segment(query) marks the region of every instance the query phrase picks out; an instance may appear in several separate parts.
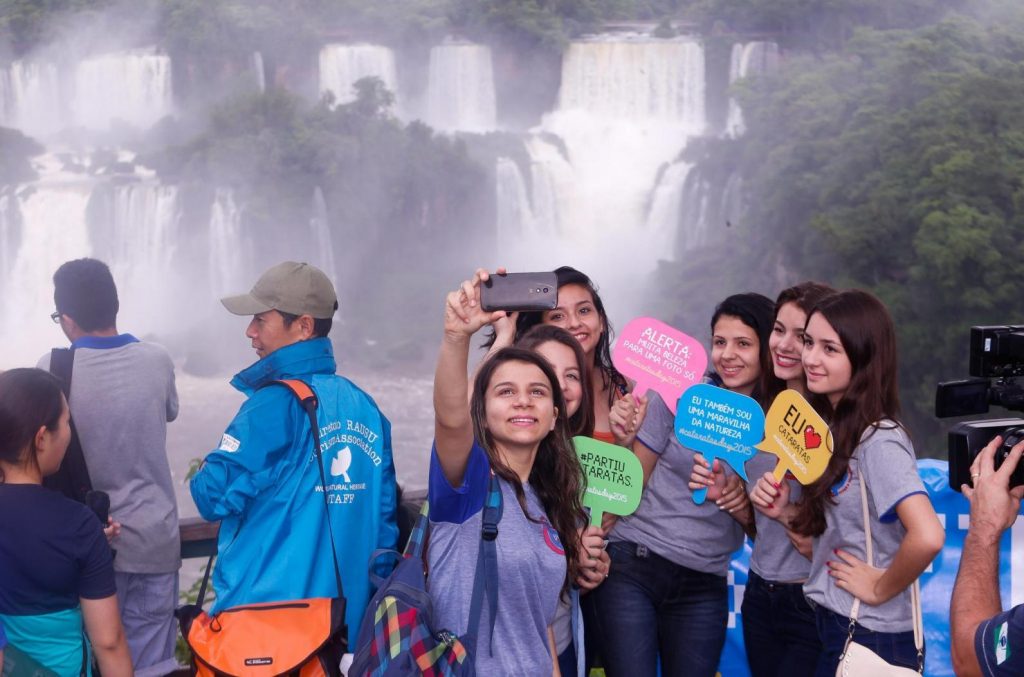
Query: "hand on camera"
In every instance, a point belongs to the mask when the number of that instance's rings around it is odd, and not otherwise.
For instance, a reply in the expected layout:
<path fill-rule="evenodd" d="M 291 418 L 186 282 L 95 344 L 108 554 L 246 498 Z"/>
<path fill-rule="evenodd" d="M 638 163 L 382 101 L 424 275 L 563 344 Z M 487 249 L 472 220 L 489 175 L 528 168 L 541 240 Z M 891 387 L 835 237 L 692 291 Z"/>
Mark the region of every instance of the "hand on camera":
<path fill-rule="evenodd" d="M 463 281 L 458 289 L 449 293 L 446 298 L 444 328 L 447 335 L 462 338 L 467 338 L 484 326 L 493 323 L 506 317 L 505 311 L 499 311 L 491 312 L 483 310 L 480 303 L 480 286 L 489 279 L 490 275 L 487 270 L 481 268 L 476 271 L 471 279 Z M 500 268 L 495 272 L 500 274 L 505 272 L 505 268 Z"/>
<path fill-rule="evenodd" d="M 962 485 L 962 492 L 971 504 L 969 533 L 990 539 L 998 539 L 1002 533 L 1016 521 L 1024 491 L 1024 486 L 1010 487 L 1010 478 L 1024 454 L 1024 442 L 1019 443 L 1013 447 L 997 471 L 994 467 L 994 455 L 1003 442 L 1003 438 L 997 435 L 982 451 L 975 459 L 971 466 L 971 475 L 974 486 Z"/>
<path fill-rule="evenodd" d="M 109 544 L 112 544 L 113 540 L 117 538 L 120 534 L 122 525 L 118 522 L 114 521 L 112 517 L 108 517 L 107 524 L 103 529 L 104 534 Z"/>

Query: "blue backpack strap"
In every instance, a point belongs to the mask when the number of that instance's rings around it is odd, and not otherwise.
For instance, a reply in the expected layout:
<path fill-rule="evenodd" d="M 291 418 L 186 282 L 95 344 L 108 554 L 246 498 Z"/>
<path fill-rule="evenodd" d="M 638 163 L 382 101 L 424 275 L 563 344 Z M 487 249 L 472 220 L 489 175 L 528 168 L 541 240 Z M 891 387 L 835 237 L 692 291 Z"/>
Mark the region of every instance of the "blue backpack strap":
<path fill-rule="evenodd" d="M 490 614 L 488 633 L 489 643 L 493 657 L 493 632 L 497 612 L 499 577 L 498 573 L 496 540 L 503 509 L 502 493 L 498 477 L 491 471 L 489 488 L 482 515 L 481 539 L 477 560 L 467 633 L 475 648 L 476 634 L 479 628 L 485 594 Z"/>

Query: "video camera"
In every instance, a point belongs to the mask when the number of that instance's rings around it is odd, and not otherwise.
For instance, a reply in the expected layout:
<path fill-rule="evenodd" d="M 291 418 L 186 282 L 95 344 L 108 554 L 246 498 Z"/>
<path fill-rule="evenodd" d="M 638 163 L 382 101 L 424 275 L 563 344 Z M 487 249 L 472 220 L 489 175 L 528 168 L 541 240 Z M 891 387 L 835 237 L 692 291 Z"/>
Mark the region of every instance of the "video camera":
<path fill-rule="evenodd" d="M 972 378 L 939 383 L 936 393 L 936 417 L 950 417 L 986 414 L 991 404 L 1015 411 L 1024 411 L 1024 388 L 1017 384 L 1015 378 L 1024 375 L 1024 325 L 976 326 L 971 328 L 969 372 Z M 1003 435 L 1004 442 L 995 455 L 995 468 L 999 467 L 1013 446 L 1024 439 L 1024 419 L 1003 418 L 965 421 L 955 424 L 948 433 L 950 487 L 959 492 L 963 484 L 971 484 L 970 467 L 977 455 L 996 435 Z M 1024 463 L 1015 469 L 1011 479 L 1011 486 L 1024 485 Z"/>

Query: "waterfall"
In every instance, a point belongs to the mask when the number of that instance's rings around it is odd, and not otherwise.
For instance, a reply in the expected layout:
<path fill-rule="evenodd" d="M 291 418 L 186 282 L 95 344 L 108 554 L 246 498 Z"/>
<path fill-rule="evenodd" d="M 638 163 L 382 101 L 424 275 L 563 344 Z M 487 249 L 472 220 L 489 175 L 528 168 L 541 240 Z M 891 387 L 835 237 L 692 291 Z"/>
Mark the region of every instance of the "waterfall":
<path fill-rule="evenodd" d="M 546 115 L 527 146 L 533 161 L 533 205 L 547 237 L 560 236 L 578 251 L 590 249 L 598 262 L 601 251 L 615 251 L 653 265 L 657 258 L 671 251 L 675 235 L 669 228 L 649 227 L 650 200 L 663 166 L 674 162 L 689 140 L 705 130 L 704 83 L 704 53 L 700 44 L 690 39 L 661 40 L 633 37 L 607 36 L 572 43 L 564 56 L 559 108 Z"/>
<path fill-rule="evenodd" d="M 48 316 L 54 307 L 52 277 L 56 269 L 67 260 L 91 255 L 92 250 L 89 239 L 86 218 L 86 209 L 92 187 L 91 183 L 58 171 L 44 171 L 41 179 L 30 187 L 21 189 L 17 197 L 7 196 L 6 216 L 0 216 L 0 234 L 4 239 L 0 244 L 5 251 L 2 259 L 9 261 L 9 274 L 3 283 L 4 322 L 0 324 L 0 345 L 4 346 L 4 363 L 9 366 L 32 366 L 50 347 L 66 340 Z M 15 218 L 20 220 L 20 237 L 13 235 L 18 229 L 10 229 Z"/>
<path fill-rule="evenodd" d="M 426 122 L 441 131 L 487 132 L 497 128 L 495 87 L 491 51 L 489 47 L 483 45 L 460 43 L 447 43 L 432 48 L 430 54 L 427 94 Z"/>
<path fill-rule="evenodd" d="M 122 120 L 138 127 L 148 127 L 172 112 L 171 63 L 169 58 L 150 49 L 103 54 L 80 62 L 76 68 L 74 77 L 75 93 L 72 108 L 75 123 L 92 129 L 107 129 L 114 120 Z"/>
<path fill-rule="evenodd" d="M 12 195 L 5 193 L 0 195 L 0 289 L 9 289 L 9 277 L 12 273 L 15 256 L 20 245 L 20 230 L 19 226 L 20 215 L 17 210 L 17 199 Z"/>
<path fill-rule="evenodd" d="M 152 181 L 115 186 L 112 193 L 112 206 L 108 228 L 109 237 L 95 240 L 93 248 L 101 259 L 107 262 L 118 285 L 123 317 L 127 317 L 126 325 L 153 331 L 172 327 L 168 304 L 175 292 L 171 282 L 181 275 L 173 264 L 176 251 L 181 240 L 179 229 L 181 214 L 177 187 L 164 186 Z M 90 224 L 95 234 L 99 229 L 96 224 Z"/>
<path fill-rule="evenodd" d="M 733 44 L 731 52 L 729 81 L 730 86 L 742 78 L 775 72 L 778 66 L 778 46 L 775 42 L 755 41 L 744 44 L 740 43 Z M 735 138 L 742 135 L 745 131 L 745 125 L 741 108 L 734 97 L 730 97 L 725 131 L 725 135 Z"/>
<path fill-rule="evenodd" d="M 684 162 L 678 162 L 667 167 L 653 192 L 651 203 L 646 222 L 646 229 L 654 240 L 664 243 L 665 251 L 674 252 L 680 228 L 684 189 L 692 165 Z"/>
<path fill-rule="evenodd" d="M 252 243 L 243 236 L 241 225 L 242 211 L 237 207 L 232 189 L 217 187 L 210 217 L 208 239 L 208 271 L 211 293 L 218 298 L 230 294 L 236 293 L 247 284 L 246 276 L 250 273 L 252 258 Z"/>
<path fill-rule="evenodd" d="M 327 44 L 319 52 L 319 89 L 321 96 L 329 91 L 333 93 L 336 104 L 347 103 L 356 99 L 353 84 L 362 78 L 372 76 L 380 78 L 388 89 L 397 96 L 397 79 L 394 52 L 390 49 L 379 45 L 363 44 Z"/>
<path fill-rule="evenodd" d="M 328 217 L 326 202 L 320 185 L 315 187 L 312 204 L 312 215 L 310 219 L 310 226 L 312 241 L 316 248 L 315 256 L 310 260 L 317 260 L 321 269 L 336 286 L 339 284 L 332 237 Z"/>
<path fill-rule="evenodd" d="M 250 57 L 250 65 L 254 81 L 259 92 L 264 93 L 266 89 L 266 80 L 264 63 L 262 55 L 260 51 L 254 51 Z"/>
<path fill-rule="evenodd" d="M 524 178 L 519 168 L 514 161 L 506 157 L 497 158 L 495 171 L 496 177 L 497 230 L 499 251 L 507 251 L 509 247 L 513 247 L 529 233 L 534 233 L 535 222 Z"/>
<path fill-rule="evenodd" d="M 0 125 L 19 129 L 28 135 L 47 135 L 60 130 L 64 123 L 59 73 L 57 67 L 49 62 L 13 61 L 7 69 L 0 68 Z"/>

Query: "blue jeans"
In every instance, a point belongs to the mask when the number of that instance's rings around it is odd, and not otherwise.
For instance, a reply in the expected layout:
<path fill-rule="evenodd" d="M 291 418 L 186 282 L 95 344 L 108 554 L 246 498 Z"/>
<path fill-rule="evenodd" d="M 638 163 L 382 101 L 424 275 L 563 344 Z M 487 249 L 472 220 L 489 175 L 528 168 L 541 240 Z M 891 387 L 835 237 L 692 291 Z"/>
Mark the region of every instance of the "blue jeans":
<path fill-rule="evenodd" d="M 912 631 L 892 633 L 871 631 L 858 623 L 855 627 L 854 641 L 872 650 L 879 656 L 891 664 L 910 668 L 914 670 L 918 669 L 918 658 Z M 822 645 L 822 653 L 815 673 L 817 677 L 834 677 L 842 653 L 848 637 L 849 618 L 835 613 L 817 604 L 815 609 L 817 626 Z"/>
<path fill-rule="evenodd" d="M 696 571 L 673 563 L 635 543 L 615 541 L 607 547 L 612 562 L 609 577 L 592 593 L 598 616 L 598 627 L 605 670 L 608 677 L 646 677 L 656 675 L 659 655 L 663 675 L 684 675 L 688 677 L 714 677 L 724 642 L 728 617 L 728 591 L 726 577 Z"/>
<path fill-rule="evenodd" d="M 744 593 L 741 611 L 744 642 L 752 677 L 800 677 L 813 675 L 821 650 L 815 614 L 804 597 L 802 583 L 785 584 L 767 581 L 751 570 Z"/>

